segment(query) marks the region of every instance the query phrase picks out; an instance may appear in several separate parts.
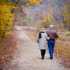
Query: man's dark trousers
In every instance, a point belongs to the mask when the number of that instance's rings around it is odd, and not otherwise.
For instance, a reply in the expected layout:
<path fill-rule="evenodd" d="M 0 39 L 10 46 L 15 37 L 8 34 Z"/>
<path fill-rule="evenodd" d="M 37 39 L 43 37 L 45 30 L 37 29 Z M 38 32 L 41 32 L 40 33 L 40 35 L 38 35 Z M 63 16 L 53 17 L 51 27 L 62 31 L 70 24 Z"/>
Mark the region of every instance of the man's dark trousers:
<path fill-rule="evenodd" d="M 53 54 L 55 43 L 55 41 L 50 41 L 52 40 L 48 41 L 48 45 L 50 56 L 50 58 L 53 58 Z"/>
<path fill-rule="evenodd" d="M 41 54 L 43 60 L 45 55 L 46 50 L 42 49 L 41 50 Z"/>

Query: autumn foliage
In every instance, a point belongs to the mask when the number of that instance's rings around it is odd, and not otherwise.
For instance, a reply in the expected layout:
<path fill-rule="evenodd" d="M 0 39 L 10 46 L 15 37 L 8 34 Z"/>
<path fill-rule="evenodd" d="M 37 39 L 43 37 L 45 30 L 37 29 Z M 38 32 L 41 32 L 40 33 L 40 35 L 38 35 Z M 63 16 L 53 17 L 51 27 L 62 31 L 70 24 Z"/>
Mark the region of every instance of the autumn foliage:
<path fill-rule="evenodd" d="M 7 34 L 7 30 L 9 30 L 13 28 L 12 25 L 14 18 L 13 19 L 13 14 L 11 14 L 10 10 L 11 12 L 11 6 L 4 4 L 4 2 L 0 2 L 0 17 L 1 15 L 0 20 L 0 38 L 4 38 Z"/>
<path fill-rule="evenodd" d="M 31 3 L 29 4 L 36 4 L 34 3 L 38 4 L 42 1 L 40 0 L 27 0 Z"/>
<path fill-rule="evenodd" d="M 69 10 L 70 6 L 70 3 L 69 3 L 65 5 L 64 8 L 65 9 L 64 14 L 64 19 L 65 27 L 68 27 L 70 31 L 70 8 Z"/>

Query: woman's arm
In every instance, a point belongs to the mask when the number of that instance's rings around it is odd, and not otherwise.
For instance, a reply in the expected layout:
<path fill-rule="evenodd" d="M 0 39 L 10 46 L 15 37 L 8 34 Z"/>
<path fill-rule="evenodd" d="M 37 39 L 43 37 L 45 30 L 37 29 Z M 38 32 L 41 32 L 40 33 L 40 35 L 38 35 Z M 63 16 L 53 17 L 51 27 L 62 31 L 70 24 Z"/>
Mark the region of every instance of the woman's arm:
<path fill-rule="evenodd" d="M 39 44 L 39 34 L 38 34 L 36 39 Z"/>

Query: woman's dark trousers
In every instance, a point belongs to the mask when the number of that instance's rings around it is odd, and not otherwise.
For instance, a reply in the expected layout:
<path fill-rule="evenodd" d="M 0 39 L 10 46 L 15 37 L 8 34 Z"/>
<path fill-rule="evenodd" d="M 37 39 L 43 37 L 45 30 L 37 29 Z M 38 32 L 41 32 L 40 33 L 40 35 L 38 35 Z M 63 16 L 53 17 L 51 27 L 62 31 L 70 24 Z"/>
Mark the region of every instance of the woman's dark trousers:
<path fill-rule="evenodd" d="M 41 53 L 42 59 L 44 59 L 46 50 L 42 49 L 41 48 Z"/>

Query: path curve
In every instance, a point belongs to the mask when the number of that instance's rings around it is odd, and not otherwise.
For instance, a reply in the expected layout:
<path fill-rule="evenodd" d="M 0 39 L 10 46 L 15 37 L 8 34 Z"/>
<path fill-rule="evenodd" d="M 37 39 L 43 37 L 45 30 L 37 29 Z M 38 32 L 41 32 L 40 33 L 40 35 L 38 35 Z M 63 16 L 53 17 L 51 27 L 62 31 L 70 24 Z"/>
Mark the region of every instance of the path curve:
<path fill-rule="evenodd" d="M 25 31 L 18 27 L 15 28 L 17 29 L 19 34 L 18 35 L 18 39 L 19 39 L 17 43 L 17 47 L 18 51 L 16 53 L 17 57 L 13 60 L 12 61 L 12 65 L 6 69 L 9 70 L 67 70 L 62 64 L 61 66 L 59 59 L 58 61 L 55 57 L 53 58 L 55 59 L 51 60 L 48 58 L 50 57 L 48 52 L 47 50 L 45 58 L 46 59 L 42 60 L 41 59 L 40 53 L 39 46 L 38 44 L 33 42 L 25 33 Z"/>

